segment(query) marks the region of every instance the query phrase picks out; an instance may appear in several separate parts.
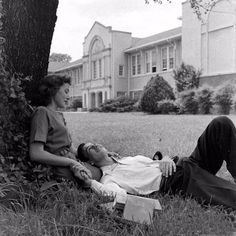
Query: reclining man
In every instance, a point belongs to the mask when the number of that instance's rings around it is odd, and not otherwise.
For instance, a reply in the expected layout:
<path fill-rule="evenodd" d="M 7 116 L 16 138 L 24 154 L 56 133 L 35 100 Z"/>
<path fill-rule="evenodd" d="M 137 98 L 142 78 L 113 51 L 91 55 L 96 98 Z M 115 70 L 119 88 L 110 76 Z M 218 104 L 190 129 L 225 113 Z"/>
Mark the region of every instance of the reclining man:
<path fill-rule="evenodd" d="M 206 204 L 221 205 L 236 210 L 236 184 L 215 176 L 217 172 L 221 167 L 224 160 L 226 160 L 227 168 L 236 182 L 236 130 L 234 125 L 229 118 L 222 116 L 212 120 L 198 140 L 197 145 L 192 154 L 188 157 L 183 158 L 176 163 L 166 155 L 162 160 L 154 160 L 140 155 L 133 157 L 124 157 L 120 159 L 115 158 L 108 154 L 108 152 L 102 145 L 89 143 L 81 144 L 78 149 L 78 157 L 83 161 L 87 160 L 93 163 L 102 170 L 103 174 L 100 182 L 91 179 L 85 172 L 81 172 L 78 166 L 73 166 L 72 170 L 77 177 L 81 179 L 94 191 L 101 194 L 114 196 L 117 194 L 124 194 L 128 193 L 145 195 L 157 191 L 164 193 L 179 193 L 193 197 L 200 202 Z"/>

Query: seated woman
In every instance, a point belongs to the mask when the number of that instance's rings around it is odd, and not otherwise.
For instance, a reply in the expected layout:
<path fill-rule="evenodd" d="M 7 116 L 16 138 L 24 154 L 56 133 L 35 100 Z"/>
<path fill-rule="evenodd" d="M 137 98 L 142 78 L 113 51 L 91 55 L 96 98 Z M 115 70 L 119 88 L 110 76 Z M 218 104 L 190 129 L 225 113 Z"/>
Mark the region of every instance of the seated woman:
<path fill-rule="evenodd" d="M 41 80 L 38 91 L 40 96 L 41 106 L 37 107 L 32 117 L 30 139 L 30 160 L 55 167 L 54 169 L 57 176 L 62 177 L 81 183 L 80 179 L 73 175 L 71 168 L 75 165 L 82 170 L 82 172 L 93 178 L 93 179 L 100 180 L 101 176 L 101 171 L 97 168 L 92 166 L 87 163 L 83 164 L 76 159 L 76 150 L 72 142 L 71 137 L 66 126 L 66 123 L 62 112 L 59 112 L 58 109 L 65 108 L 66 101 L 69 99 L 69 87 L 71 82 L 70 77 L 51 74 L 45 77 Z"/>

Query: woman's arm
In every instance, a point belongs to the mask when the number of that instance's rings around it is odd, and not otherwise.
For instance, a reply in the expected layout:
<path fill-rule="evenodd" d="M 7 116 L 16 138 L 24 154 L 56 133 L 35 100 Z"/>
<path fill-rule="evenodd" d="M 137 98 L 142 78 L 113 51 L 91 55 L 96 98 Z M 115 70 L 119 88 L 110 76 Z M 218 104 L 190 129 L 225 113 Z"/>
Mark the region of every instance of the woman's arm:
<path fill-rule="evenodd" d="M 69 158 L 56 155 L 50 153 L 44 150 L 44 144 L 40 142 L 35 142 L 30 144 L 30 159 L 33 161 L 38 162 L 44 164 L 55 166 L 70 167 L 74 164 L 78 163 L 77 161 Z"/>

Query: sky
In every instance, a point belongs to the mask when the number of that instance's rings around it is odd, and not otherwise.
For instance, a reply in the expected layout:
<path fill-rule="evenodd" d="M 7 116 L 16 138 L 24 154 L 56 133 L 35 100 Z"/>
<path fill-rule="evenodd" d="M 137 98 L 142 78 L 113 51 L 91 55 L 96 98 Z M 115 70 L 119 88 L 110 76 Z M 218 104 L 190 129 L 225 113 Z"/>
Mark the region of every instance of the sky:
<path fill-rule="evenodd" d="M 59 0 L 59 5 L 57 11 L 57 20 L 54 32 L 51 48 L 51 53 L 59 53 L 68 54 L 72 57 L 72 61 L 82 58 L 83 52 L 83 42 L 85 37 L 93 25 L 96 20 L 105 26 L 111 26 L 113 30 L 131 32 L 133 37 L 146 37 L 177 27 L 181 26 L 181 20 L 177 18 L 182 17 L 182 6 L 181 2 L 185 0 L 172 0 L 172 4 L 164 0 L 162 4 L 155 3 L 151 0 L 149 4 L 145 4 L 145 0 Z"/>

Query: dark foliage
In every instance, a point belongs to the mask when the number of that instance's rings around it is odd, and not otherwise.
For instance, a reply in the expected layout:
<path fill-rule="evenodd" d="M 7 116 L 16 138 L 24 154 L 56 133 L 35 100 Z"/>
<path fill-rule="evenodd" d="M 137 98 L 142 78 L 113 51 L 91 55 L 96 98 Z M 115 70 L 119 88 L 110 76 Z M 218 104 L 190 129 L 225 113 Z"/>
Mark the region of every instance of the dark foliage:
<path fill-rule="evenodd" d="M 200 114 L 210 114 L 212 107 L 213 107 L 213 103 L 212 99 L 213 93 L 214 92 L 212 88 L 208 87 L 202 87 L 198 89 L 196 93 L 196 99 L 198 103 L 199 111 Z"/>
<path fill-rule="evenodd" d="M 145 87 L 140 101 L 140 106 L 142 111 L 151 113 L 155 113 L 156 106 L 157 102 L 158 102 L 165 99 L 174 100 L 175 98 L 172 87 L 168 84 L 168 82 L 163 79 L 164 78 L 158 75 L 157 75 L 154 77 L 152 77 Z"/>
<path fill-rule="evenodd" d="M 231 107 L 233 104 L 233 97 L 235 92 L 235 88 L 230 84 L 225 84 L 223 85 L 218 87 L 216 91 L 215 90 L 214 98 L 214 102 L 216 106 L 216 109 L 219 114 L 229 114 L 231 109 Z"/>
<path fill-rule="evenodd" d="M 195 90 L 186 90 L 188 91 L 184 91 L 179 94 L 179 100 L 178 98 L 180 105 L 180 109 L 179 111 L 182 115 L 182 113 L 187 114 L 197 114 L 198 110 L 198 103 L 195 96 L 196 92 Z"/>
<path fill-rule="evenodd" d="M 177 103 L 175 102 L 177 101 L 171 100 L 163 100 L 158 102 L 157 101 L 156 107 L 154 113 L 157 114 L 171 114 L 176 113 L 174 114 L 178 113 L 179 109 L 179 107 Z"/>
<path fill-rule="evenodd" d="M 44 167 L 41 165 L 33 165 L 29 159 L 29 145 L 30 119 L 32 112 L 32 108 L 28 104 L 21 86 L 22 82 L 29 79 L 27 78 L 23 78 L 18 75 L 6 72 L 2 66 L 0 69 L 0 92 L 1 96 L 0 111 L 0 131 L 1 135 L 0 166 L 1 164 L 0 173 L 0 183 L 17 182 L 25 184 L 31 181 L 35 181 L 38 183 L 43 183 L 47 179 L 49 175 L 47 175 L 48 168 Z"/>
<path fill-rule="evenodd" d="M 107 112 L 127 112 L 134 111 L 136 110 L 135 106 L 134 106 L 137 101 L 136 99 L 133 99 L 129 97 L 125 96 L 120 96 L 122 97 L 113 98 L 115 99 L 110 99 L 104 102 L 99 108 L 91 109 L 90 110 L 90 111 Z"/>
<path fill-rule="evenodd" d="M 78 108 L 82 108 L 82 98 L 77 98 L 73 100 L 72 104 L 72 108 L 77 109 Z"/>
<path fill-rule="evenodd" d="M 199 81 L 201 73 L 201 72 L 196 70 L 193 66 L 182 63 L 180 67 L 177 69 L 173 71 L 176 85 L 177 91 L 180 92 L 192 89 L 200 87 L 199 86 Z"/>

